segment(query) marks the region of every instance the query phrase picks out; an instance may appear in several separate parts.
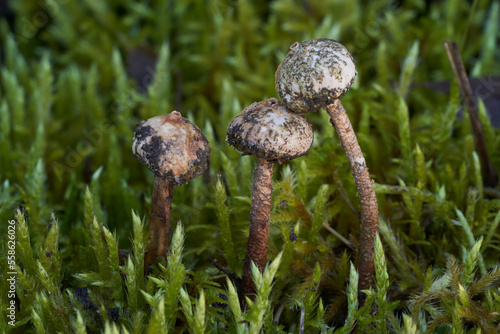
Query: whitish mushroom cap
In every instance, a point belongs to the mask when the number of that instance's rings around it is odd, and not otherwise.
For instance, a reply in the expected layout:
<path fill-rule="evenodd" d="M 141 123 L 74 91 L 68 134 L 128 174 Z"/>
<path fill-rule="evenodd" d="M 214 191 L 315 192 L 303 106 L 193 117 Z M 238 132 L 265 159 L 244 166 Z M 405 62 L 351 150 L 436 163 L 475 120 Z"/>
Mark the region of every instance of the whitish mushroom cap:
<path fill-rule="evenodd" d="M 227 130 L 227 134 L 226 141 L 238 150 L 246 155 L 251 155 L 259 157 L 275 163 L 281 163 L 306 154 L 311 147 L 314 137 L 312 126 L 305 117 L 292 112 L 287 109 L 276 98 L 272 98 L 266 101 L 256 102 L 245 109 L 232 121 Z"/>
<path fill-rule="evenodd" d="M 155 117 L 138 123 L 133 140 L 133 152 L 137 159 L 149 167 L 156 176 L 163 179 L 168 183 L 179 186 L 200 175 L 209 169 L 210 149 L 208 141 L 200 129 L 195 125 L 181 116 L 180 112 L 174 111 L 172 113 Z"/>
<path fill-rule="evenodd" d="M 334 99 L 340 98 L 351 86 L 357 74 L 353 58 L 345 46 L 336 41 L 329 39 L 318 38 L 300 43 L 296 42 L 290 47 L 290 51 L 277 69 L 275 77 L 276 90 L 286 106 L 294 112 L 301 113 L 315 111 L 324 106 L 333 103 Z"/>

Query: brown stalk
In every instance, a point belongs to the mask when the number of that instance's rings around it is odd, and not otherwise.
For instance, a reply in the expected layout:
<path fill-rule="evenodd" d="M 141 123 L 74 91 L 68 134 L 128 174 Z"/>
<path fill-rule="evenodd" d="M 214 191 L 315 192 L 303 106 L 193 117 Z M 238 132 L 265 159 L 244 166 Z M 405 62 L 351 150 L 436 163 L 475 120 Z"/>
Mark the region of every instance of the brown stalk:
<path fill-rule="evenodd" d="M 468 76 L 465 69 L 461 56 L 456 43 L 449 41 L 445 41 L 444 44 L 446 51 L 459 86 L 460 91 L 465 103 L 466 108 L 469 114 L 476 146 L 485 177 L 485 184 L 491 187 L 495 187 L 498 181 L 496 173 L 490 161 L 482 127 L 478 114 L 478 109 L 474 99 L 474 95 L 472 91 Z"/>
<path fill-rule="evenodd" d="M 150 266 L 154 264 L 158 257 L 162 257 L 167 258 L 167 251 L 169 247 L 169 243 L 171 226 L 171 204 L 173 197 L 172 195 L 174 186 L 161 178 L 155 177 L 154 187 L 152 197 L 150 221 L 149 222 L 150 240 L 145 258 L 145 275 L 148 275 L 150 271 Z"/>
<path fill-rule="evenodd" d="M 364 157 L 351 124 L 344 108 L 340 101 L 337 98 L 334 103 L 328 105 L 324 108 L 331 117 L 331 122 L 335 129 L 351 166 L 355 182 L 361 202 L 361 233 L 358 251 L 357 268 L 359 275 L 359 280 L 358 291 L 368 289 L 373 285 L 374 265 L 373 249 L 376 234 L 378 230 L 378 206 L 376 196 Z M 362 305 L 364 303 L 365 295 L 360 293 L 359 297 Z"/>
<path fill-rule="evenodd" d="M 243 303 L 246 304 L 244 298 L 246 296 L 254 300 L 255 296 L 255 287 L 252 274 L 251 263 L 253 261 L 262 273 L 266 264 L 269 227 L 271 208 L 272 187 L 273 163 L 262 158 L 258 158 L 257 165 L 254 175 L 254 179 L 252 191 L 252 201 L 250 213 L 250 225 L 249 236 L 243 271 L 241 298 Z"/>

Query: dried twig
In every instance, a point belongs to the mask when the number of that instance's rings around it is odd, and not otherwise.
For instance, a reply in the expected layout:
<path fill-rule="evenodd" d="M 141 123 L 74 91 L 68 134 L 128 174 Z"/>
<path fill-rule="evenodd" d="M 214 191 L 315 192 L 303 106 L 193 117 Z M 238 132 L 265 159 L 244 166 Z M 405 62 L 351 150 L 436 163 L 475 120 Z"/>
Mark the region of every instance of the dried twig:
<path fill-rule="evenodd" d="M 322 224 L 324 228 L 334 235 L 341 241 L 349 247 L 354 250 L 356 250 L 356 248 L 350 241 L 345 238 L 328 224 L 328 222 L 324 221 Z"/>
<path fill-rule="evenodd" d="M 452 68 L 457 79 L 460 91 L 465 103 L 466 108 L 469 113 L 475 141 L 476 148 L 481 161 L 481 163 L 485 176 L 485 182 L 487 186 L 495 187 L 497 183 L 497 176 L 489 158 L 481 123 L 478 114 L 478 110 L 466 71 L 456 43 L 449 41 L 445 41 L 444 43 Z"/>

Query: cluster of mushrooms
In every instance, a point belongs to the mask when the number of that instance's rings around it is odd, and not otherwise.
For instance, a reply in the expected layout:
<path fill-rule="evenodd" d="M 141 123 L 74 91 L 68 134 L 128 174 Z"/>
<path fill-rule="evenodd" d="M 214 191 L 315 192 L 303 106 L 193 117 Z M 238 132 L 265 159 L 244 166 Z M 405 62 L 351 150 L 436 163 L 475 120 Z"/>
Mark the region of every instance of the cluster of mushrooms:
<path fill-rule="evenodd" d="M 378 205 L 367 166 L 349 119 L 339 99 L 349 89 L 357 73 L 352 55 L 342 44 L 330 39 L 317 38 L 313 40 L 292 44 L 289 52 L 276 71 L 276 89 L 283 103 L 274 98 L 252 104 L 246 108 L 232 121 L 227 130 L 227 142 L 245 155 L 251 155 L 258 158 L 253 182 L 249 237 L 244 264 L 241 291 L 242 301 L 246 297 L 253 299 L 255 291 L 251 273 L 252 262 L 262 271 L 266 265 L 267 249 L 271 208 L 273 165 L 282 163 L 306 154 L 312 145 L 314 137 L 312 126 L 302 114 L 323 108 L 329 115 L 350 163 L 361 204 L 361 234 L 358 249 L 357 267 L 359 275 L 359 290 L 368 289 L 372 284 L 374 267 L 373 254 L 374 239 L 378 228 Z M 167 115 L 162 115 L 138 123 L 132 144 L 134 155 L 152 170 L 155 177 L 149 226 L 150 240 L 145 261 L 145 272 L 148 273 L 159 257 L 167 258 L 171 230 L 170 215 L 173 188 L 183 184 L 209 170 L 210 147 L 207 140 L 199 128 L 181 116 L 179 112 L 175 111 Z"/>

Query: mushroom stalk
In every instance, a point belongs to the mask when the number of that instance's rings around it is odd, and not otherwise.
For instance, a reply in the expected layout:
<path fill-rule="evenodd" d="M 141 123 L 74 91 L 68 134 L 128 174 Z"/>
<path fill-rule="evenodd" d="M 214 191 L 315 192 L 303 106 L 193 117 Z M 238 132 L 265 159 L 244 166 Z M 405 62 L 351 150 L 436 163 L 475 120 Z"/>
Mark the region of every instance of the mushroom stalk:
<path fill-rule="evenodd" d="M 358 251 L 357 269 L 359 274 L 359 284 L 358 291 L 368 289 L 373 284 L 374 263 L 373 252 L 375 237 L 378 230 L 378 208 L 377 199 L 375 193 L 365 160 L 353 129 L 345 110 L 339 99 L 336 99 L 333 103 L 323 107 L 328 113 L 342 145 L 350 164 L 360 199 L 361 205 L 361 233 Z M 363 301 L 364 296 L 359 295 Z"/>
<path fill-rule="evenodd" d="M 169 247 L 169 243 L 171 227 L 171 203 L 173 199 L 173 185 L 168 183 L 161 178 L 155 177 L 151 207 L 151 212 L 149 224 L 150 241 L 145 259 L 145 272 L 148 273 L 150 264 L 153 264 L 158 257 L 164 257 L 166 260 L 166 254 Z"/>
<path fill-rule="evenodd" d="M 262 158 L 258 158 L 257 165 L 254 175 L 254 179 L 252 191 L 252 201 L 250 213 L 250 226 L 248 243 L 244 263 L 244 267 L 242 281 L 242 295 L 252 297 L 255 293 L 255 286 L 252 277 L 251 262 L 253 261 L 262 273 L 266 263 L 268 237 L 271 208 L 273 163 Z"/>

